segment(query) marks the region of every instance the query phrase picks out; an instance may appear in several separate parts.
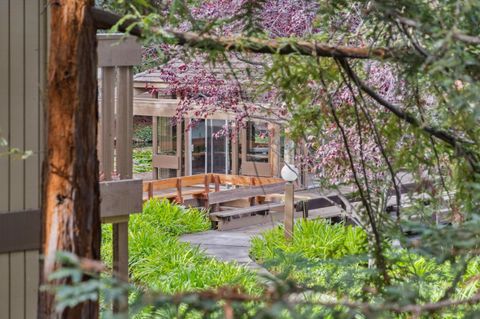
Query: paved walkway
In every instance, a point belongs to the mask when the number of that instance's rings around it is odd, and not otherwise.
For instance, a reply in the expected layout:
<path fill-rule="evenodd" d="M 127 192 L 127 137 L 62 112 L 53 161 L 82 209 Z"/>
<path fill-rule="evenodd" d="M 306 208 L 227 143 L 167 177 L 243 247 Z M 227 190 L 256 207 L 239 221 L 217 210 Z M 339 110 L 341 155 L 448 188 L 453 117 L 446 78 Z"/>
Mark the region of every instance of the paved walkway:
<path fill-rule="evenodd" d="M 264 268 L 254 262 L 249 255 L 250 245 L 250 241 L 252 237 L 272 228 L 281 222 L 277 215 L 277 218 L 272 218 L 271 222 L 264 224 L 256 225 L 230 230 L 222 231 L 212 230 L 204 232 L 185 235 L 180 237 L 180 240 L 200 247 L 209 256 L 222 261 L 226 261 L 230 262 L 235 261 L 241 265 L 244 265 L 253 270 L 259 271 L 261 273 L 266 271 Z M 338 214 L 339 208 L 335 207 L 330 207 L 309 211 L 309 219 L 322 218 Z M 297 212 L 295 218 L 301 217 L 301 213 Z"/>
<path fill-rule="evenodd" d="M 197 245 L 204 250 L 207 255 L 222 261 L 235 261 L 241 265 L 244 265 L 253 270 L 261 272 L 267 271 L 265 269 L 254 262 L 249 256 L 250 244 L 250 239 L 254 236 L 273 227 L 276 223 L 272 222 L 267 224 L 257 225 L 226 231 L 220 231 L 212 230 L 204 232 L 184 235 L 180 239 L 181 241 L 188 242 L 193 245 Z"/>

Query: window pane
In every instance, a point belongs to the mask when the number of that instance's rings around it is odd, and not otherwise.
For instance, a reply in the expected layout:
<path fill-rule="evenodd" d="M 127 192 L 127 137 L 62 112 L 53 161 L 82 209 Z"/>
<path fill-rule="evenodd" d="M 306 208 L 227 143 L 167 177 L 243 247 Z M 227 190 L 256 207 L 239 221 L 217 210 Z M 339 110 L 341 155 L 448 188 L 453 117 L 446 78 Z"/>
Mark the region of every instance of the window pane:
<path fill-rule="evenodd" d="M 247 161 L 260 162 L 269 162 L 269 150 L 270 140 L 267 123 L 259 123 L 249 122 L 247 128 Z"/>
<path fill-rule="evenodd" d="M 171 120 L 173 119 L 169 117 L 159 117 L 157 126 L 158 148 L 158 155 L 176 155 L 177 130 L 176 122 Z"/>

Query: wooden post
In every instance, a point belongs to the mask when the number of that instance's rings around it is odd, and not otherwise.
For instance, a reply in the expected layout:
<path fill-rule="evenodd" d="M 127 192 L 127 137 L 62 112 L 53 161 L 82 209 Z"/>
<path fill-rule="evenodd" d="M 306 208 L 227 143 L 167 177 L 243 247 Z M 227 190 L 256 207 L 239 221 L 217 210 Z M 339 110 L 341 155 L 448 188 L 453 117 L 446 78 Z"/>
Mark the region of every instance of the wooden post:
<path fill-rule="evenodd" d="M 128 215 L 124 222 L 116 223 L 113 224 L 113 249 L 114 269 L 119 279 L 126 282 L 128 281 Z M 128 295 L 126 294 L 118 301 L 114 303 L 113 308 L 114 314 L 119 312 L 124 313 L 128 310 Z"/>
<path fill-rule="evenodd" d="M 251 206 L 255 205 L 256 199 L 256 197 L 251 197 L 250 199 L 249 197 L 250 206 Z M 251 177 L 250 180 L 250 184 L 251 186 L 255 186 L 256 182 L 255 184 L 255 177 Z"/>
<path fill-rule="evenodd" d="M 152 199 L 154 194 L 153 191 L 153 182 L 149 182 L 148 185 L 148 199 Z"/>
<path fill-rule="evenodd" d="M 176 181 L 176 187 L 177 191 L 176 202 L 180 204 L 183 203 L 182 190 L 182 180 L 179 176 Z"/>
<path fill-rule="evenodd" d="M 100 171 L 103 172 L 103 181 L 110 181 L 114 167 L 114 126 L 115 104 L 115 96 L 114 92 L 115 82 L 115 67 L 102 67 L 102 84 L 101 91 L 102 91 L 101 115 L 99 129 L 101 136 L 100 167 Z"/>
<path fill-rule="evenodd" d="M 294 184 L 291 182 L 287 182 L 285 185 L 285 195 L 284 202 L 285 200 L 284 217 L 284 227 L 285 237 L 287 241 L 293 240 L 294 230 Z"/>
<path fill-rule="evenodd" d="M 214 180 L 215 193 L 220 191 L 220 177 L 217 175 L 212 175 Z M 220 209 L 220 203 L 216 204 L 214 209 L 215 211 L 219 211 Z"/>
<path fill-rule="evenodd" d="M 130 179 L 132 175 L 133 164 L 132 151 L 133 123 L 133 94 L 132 90 L 133 84 L 133 78 L 132 67 L 119 67 L 119 75 L 117 93 L 117 119 L 116 123 L 117 149 L 117 171 L 121 179 Z"/>
<path fill-rule="evenodd" d="M 207 210 L 209 207 L 208 196 L 210 189 L 210 174 L 205 174 L 204 177 L 204 199 L 205 201 L 204 206 Z"/>
<path fill-rule="evenodd" d="M 133 78 L 132 67 L 119 67 L 118 77 L 117 100 L 116 129 L 116 155 L 117 171 L 121 179 L 128 179 L 132 177 L 133 168 L 132 157 L 133 113 Z M 126 216 L 125 221 L 113 224 L 113 267 L 119 279 L 128 281 L 128 216 Z M 114 304 L 114 312 L 120 312 L 125 313 L 128 309 L 128 295 L 125 295 L 120 301 Z"/>
<path fill-rule="evenodd" d="M 270 147 L 269 154 L 271 166 L 271 176 L 278 178 L 281 167 L 280 166 L 280 139 L 281 129 L 279 125 L 275 124 L 269 124 L 270 140 Z"/>
<path fill-rule="evenodd" d="M 182 126 L 182 121 L 178 121 L 176 127 L 176 137 L 177 135 L 176 142 L 176 154 L 178 161 L 177 177 L 181 177 L 182 175 L 182 131 L 183 133 Z"/>
<path fill-rule="evenodd" d="M 189 127 L 191 123 L 191 119 L 185 119 L 184 124 L 185 122 L 184 139 L 184 176 L 188 176 L 192 175 L 191 160 L 192 156 L 191 147 L 191 129 L 187 127 Z"/>
<path fill-rule="evenodd" d="M 240 174 L 239 173 L 239 140 L 237 135 L 236 137 L 232 139 L 231 148 L 232 146 L 232 154 L 231 159 L 232 157 L 232 163 L 231 174 L 236 175 Z"/>
<path fill-rule="evenodd" d="M 152 116 L 152 156 L 154 156 L 158 154 L 158 117 L 156 116 Z M 158 180 L 159 176 L 159 170 L 156 166 L 155 168 L 152 164 L 152 171 L 153 175 L 152 176 L 153 180 Z"/>

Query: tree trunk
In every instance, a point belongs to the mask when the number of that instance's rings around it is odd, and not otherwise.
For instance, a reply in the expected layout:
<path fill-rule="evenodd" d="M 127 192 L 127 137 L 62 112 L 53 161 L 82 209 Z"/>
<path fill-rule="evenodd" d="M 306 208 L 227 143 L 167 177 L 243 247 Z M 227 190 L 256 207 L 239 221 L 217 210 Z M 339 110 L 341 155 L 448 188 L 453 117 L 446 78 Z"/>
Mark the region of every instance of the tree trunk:
<path fill-rule="evenodd" d="M 100 226 L 99 203 L 98 166 L 96 146 L 97 136 L 97 83 L 96 30 L 90 11 L 94 0 L 50 0 L 51 16 L 51 29 L 48 75 L 47 122 L 48 128 L 47 143 L 48 151 L 44 168 L 43 219 L 43 253 L 45 258 L 43 263 L 42 282 L 46 283 L 49 275 L 58 267 L 55 261 L 57 251 L 70 252 L 82 257 L 98 260 L 100 256 Z M 55 313 L 54 295 L 42 292 L 39 302 L 39 313 L 41 318 L 98 318 L 98 303 L 91 301 L 84 302 L 73 308 L 66 309 L 60 314 Z"/>

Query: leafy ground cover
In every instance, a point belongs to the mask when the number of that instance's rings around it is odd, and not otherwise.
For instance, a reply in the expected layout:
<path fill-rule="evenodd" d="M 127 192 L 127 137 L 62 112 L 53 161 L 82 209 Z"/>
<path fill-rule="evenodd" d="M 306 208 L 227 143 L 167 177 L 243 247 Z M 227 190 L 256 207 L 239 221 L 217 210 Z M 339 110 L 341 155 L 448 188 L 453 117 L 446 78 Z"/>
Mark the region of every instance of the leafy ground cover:
<path fill-rule="evenodd" d="M 367 234 L 363 229 L 342 224 L 332 224 L 325 220 L 302 220 L 295 224 L 295 235 L 291 243 L 285 240 L 282 225 L 253 238 L 250 253 L 254 259 L 280 278 L 293 281 L 297 285 L 312 287 L 318 292 L 327 291 L 329 297 L 338 299 L 342 298 L 368 300 L 369 291 L 379 277 L 374 267 L 369 267 L 368 243 Z M 439 260 L 423 255 L 418 251 L 393 246 L 390 242 L 387 257 L 391 267 L 388 273 L 392 281 L 386 295 L 393 298 L 399 294 L 409 303 L 426 303 L 430 300 L 438 301 L 445 297 L 443 292 L 450 288 L 451 295 L 460 298 L 469 298 L 479 290 L 478 275 L 480 271 L 480 262 L 477 257 L 466 260 L 462 263 L 453 263 L 447 260 Z M 462 313 L 458 310 L 454 312 L 445 312 L 440 318 L 453 318 L 462 317 Z M 460 267 L 466 267 L 465 274 L 457 279 L 456 275 Z M 326 298 L 321 294 L 315 294 L 314 298 Z M 455 280 L 456 286 L 450 285 Z"/>
<path fill-rule="evenodd" d="M 132 281 L 139 286 L 165 293 L 173 293 L 211 288 L 229 285 L 240 287 L 247 293 L 258 291 L 256 275 L 245 268 L 232 263 L 221 262 L 208 257 L 198 248 L 179 241 L 178 237 L 183 234 L 208 230 L 212 226 L 204 211 L 196 209 L 189 209 L 156 199 L 148 201 L 144 206 L 143 213 L 134 215 L 130 218 L 129 227 L 129 264 Z M 112 238 L 110 225 L 104 225 L 102 232 L 102 259 L 111 265 L 112 258 L 111 251 Z"/>
<path fill-rule="evenodd" d="M 152 169 L 152 148 L 150 147 L 146 147 L 142 148 L 137 148 L 133 149 L 133 172 L 136 173 L 141 173 L 150 172 Z"/>

